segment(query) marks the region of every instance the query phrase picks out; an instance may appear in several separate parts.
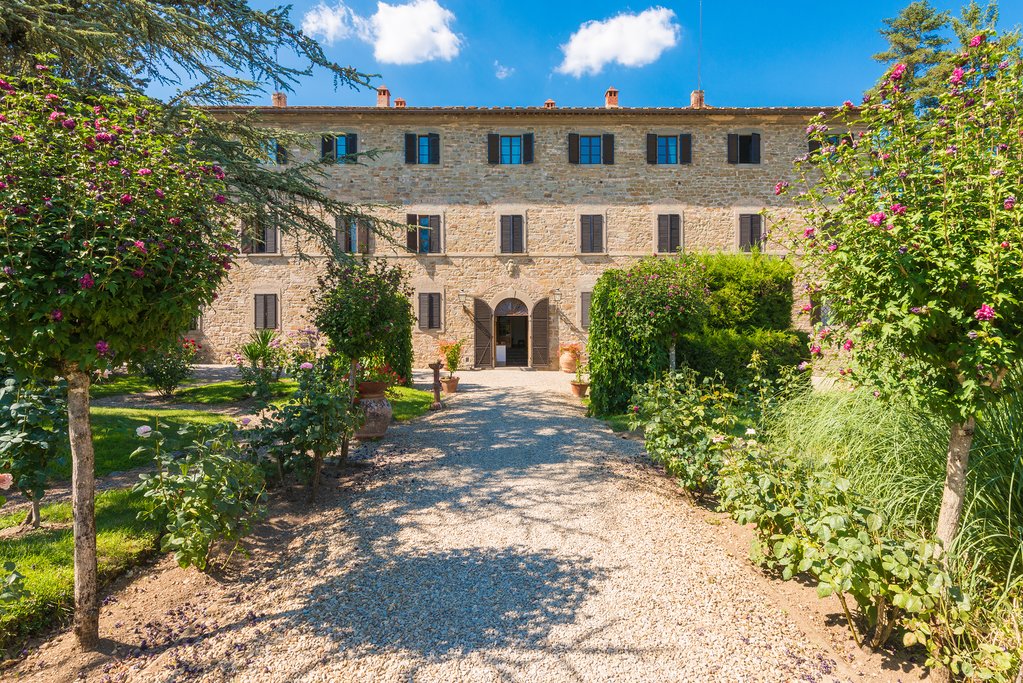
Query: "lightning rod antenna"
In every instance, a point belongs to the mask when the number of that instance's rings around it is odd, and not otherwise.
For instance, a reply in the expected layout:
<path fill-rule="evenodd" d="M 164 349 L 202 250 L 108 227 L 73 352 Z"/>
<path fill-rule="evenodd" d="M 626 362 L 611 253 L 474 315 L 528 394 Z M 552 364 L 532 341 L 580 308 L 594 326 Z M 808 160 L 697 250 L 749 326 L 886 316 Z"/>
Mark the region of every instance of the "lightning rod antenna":
<path fill-rule="evenodd" d="M 698 57 L 697 80 L 697 90 L 702 90 L 702 82 L 701 78 L 702 66 L 702 40 L 703 18 L 702 8 L 703 4 L 702 0 L 699 0 L 699 17 L 698 40 Z"/>

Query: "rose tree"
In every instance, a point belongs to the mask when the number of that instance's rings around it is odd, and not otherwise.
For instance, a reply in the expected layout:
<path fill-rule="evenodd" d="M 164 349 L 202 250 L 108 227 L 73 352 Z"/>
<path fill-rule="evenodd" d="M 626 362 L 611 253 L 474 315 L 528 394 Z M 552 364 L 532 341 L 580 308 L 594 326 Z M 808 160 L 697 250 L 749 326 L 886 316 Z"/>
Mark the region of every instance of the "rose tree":
<path fill-rule="evenodd" d="M 91 647 L 98 641 L 93 453 L 88 403 L 90 372 L 137 358 L 144 348 L 160 346 L 184 329 L 202 306 L 210 303 L 231 262 L 233 233 L 227 212 L 222 170 L 211 161 L 194 158 L 192 140 L 203 132 L 206 120 L 198 112 L 169 130 L 167 111 L 155 101 L 135 96 L 118 98 L 79 91 L 52 77 L 41 64 L 32 78 L 0 79 L 0 352 L 18 371 L 48 380 L 59 374 L 67 378 L 70 444 L 72 453 L 75 556 L 75 631 L 81 645 Z"/>
<path fill-rule="evenodd" d="M 885 393 L 909 394 L 923 407 L 953 420 L 947 456 L 947 472 L 936 535 L 949 548 L 957 535 L 976 416 L 996 397 L 1010 366 L 1019 362 L 1023 348 L 1023 205 L 1023 135 L 1018 116 L 1023 109 L 1023 68 L 1018 57 L 1000 48 L 989 32 L 974 36 L 965 53 L 950 56 L 949 76 L 936 108 L 918 112 L 904 87 L 906 66 L 896 65 L 858 111 L 849 104 L 831 120 L 819 115 L 807 131 L 822 147 L 799 162 L 807 189 L 799 198 L 807 204 L 805 222 L 795 236 L 815 298 L 830 307 L 830 329 L 819 334 L 839 347 L 838 355 L 856 361 L 842 372 Z M 775 188 L 778 193 L 788 190 L 784 181 Z"/>

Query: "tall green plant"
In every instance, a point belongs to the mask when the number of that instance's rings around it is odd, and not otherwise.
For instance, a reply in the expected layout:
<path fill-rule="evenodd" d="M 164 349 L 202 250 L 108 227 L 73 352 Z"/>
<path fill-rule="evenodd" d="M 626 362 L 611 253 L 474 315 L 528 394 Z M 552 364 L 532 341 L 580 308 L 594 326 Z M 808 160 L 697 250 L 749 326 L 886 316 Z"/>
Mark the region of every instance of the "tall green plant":
<path fill-rule="evenodd" d="M 1023 214 L 1016 204 L 1023 196 L 1023 144 L 1016 117 L 1023 108 L 1023 63 L 985 31 L 971 38 L 968 51 L 948 58 L 949 75 L 941 90 L 935 117 L 917 113 L 913 95 L 906 90 L 907 65 L 899 63 L 888 73 L 862 109 L 845 108 L 831 120 L 819 115 L 811 123 L 810 134 L 823 148 L 798 164 L 804 180 L 805 227 L 798 227 L 806 277 L 829 303 L 833 325 L 827 339 L 854 356 L 851 376 L 888 394 L 907 394 L 919 404 L 954 421 L 948 441 L 946 477 L 935 535 L 950 549 L 957 536 L 967 482 L 966 473 L 978 414 L 998 396 L 1006 373 L 1023 349 Z"/>

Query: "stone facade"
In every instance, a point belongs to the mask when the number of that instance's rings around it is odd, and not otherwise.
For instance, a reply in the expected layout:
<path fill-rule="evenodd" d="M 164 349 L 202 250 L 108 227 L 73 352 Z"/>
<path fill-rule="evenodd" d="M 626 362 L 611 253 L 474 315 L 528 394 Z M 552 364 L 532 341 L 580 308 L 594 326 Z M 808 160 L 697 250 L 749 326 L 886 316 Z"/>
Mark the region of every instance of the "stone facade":
<path fill-rule="evenodd" d="M 622 268 L 657 251 L 657 214 L 680 214 L 683 249 L 690 251 L 739 251 L 739 215 L 765 212 L 766 251 L 784 251 L 770 235 L 771 224 L 794 210 L 789 200 L 772 193 L 776 181 L 792 178 L 792 159 L 807 152 L 805 125 L 819 109 L 621 108 L 526 108 L 522 109 L 396 108 L 384 104 L 376 108 L 330 107 L 267 107 L 259 111 L 269 125 L 309 133 L 308 147 L 288 150 L 292 163 L 319 157 L 321 133 L 357 134 L 359 150 L 381 150 L 358 164 L 337 164 L 329 170 L 329 189 L 340 200 L 368 206 L 373 215 L 404 223 L 406 214 L 440 215 L 440 254 L 411 254 L 404 249 L 404 231 L 395 231 L 393 244 L 381 235 L 371 235 L 370 254 L 402 265 L 409 271 L 415 292 L 441 294 L 440 329 L 414 330 L 417 367 L 437 359 L 440 339 L 467 339 L 465 363 L 473 364 L 477 298 L 493 310 L 505 299 L 519 299 L 532 312 L 537 304 L 548 301 L 548 358 L 534 348 L 532 315 L 528 324 L 530 364 L 556 368 L 558 344 L 586 339 L 581 310 L 582 297 L 607 268 Z M 310 244 L 302 247 L 314 257 L 300 261 L 297 242 L 284 238 L 276 255 L 242 255 L 214 306 L 203 313 L 198 335 L 213 360 L 226 361 L 254 329 L 254 297 L 258 294 L 277 294 L 281 330 L 308 328 L 307 303 L 325 261 Z M 569 164 L 568 139 L 571 133 L 587 135 L 614 134 L 614 165 Z M 534 162 L 528 165 L 488 164 L 487 135 L 534 135 Z M 647 162 L 647 134 L 692 134 L 692 164 L 655 165 Z M 403 145 L 405 133 L 440 135 L 440 164 L 406 164 Z M 727 163 L 728 134 L 760 134 L 761 151 L 759 164 Z M 526 248 L 523 254 L 500 254 L 500 216 L 523 215 Z M 581 254 L 579 216 L 598 213 L 604 217 L 604 252 Z"/>

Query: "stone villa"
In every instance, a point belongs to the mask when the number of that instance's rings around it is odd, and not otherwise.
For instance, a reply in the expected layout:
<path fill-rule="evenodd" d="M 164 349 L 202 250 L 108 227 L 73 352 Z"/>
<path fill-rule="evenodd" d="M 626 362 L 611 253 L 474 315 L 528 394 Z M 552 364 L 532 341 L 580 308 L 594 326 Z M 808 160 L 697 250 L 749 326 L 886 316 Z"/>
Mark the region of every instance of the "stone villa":
<path fill-rule="evenodd" d="M 317 154 L 338 160 L 329 173 L 338 199 L 374 205 L 373 214 L 413 226 L 391 243 L 358 226 L 339 226 L 338 236 L 346 250 L 399 262 L 411 275 L 418 326 L 413 333 L 417 367 L 436 360 L 438 340 L 467 339 L 466 360 L 477 366 L 516 365 L 547 368 L 556 366 L 559 343 L 586 340 L 590 291 L 603 270 L 624 267 L 648 255 L 701 250 L 748 251 L 755 243 L 768 252 L 782 250 L 769 237 L 771 219 L 794 210 L 788 198 L 774 196 L 774 183 L 792 176 L 792 159 L 808 152 L 805 126 L 819 108 L 715 108 L 704 105 L 702 91 L 694 92 L 688 108 L 620 108 L 616 89 L 607 90 L 603 108 L 558 108 L 554 101 L 528 108 L 410 107 L 381 87 L 376 107 L 289 107 L 283 94 L 275 93 L 272 106 L 256 110 L 272 126 L 310 133 L 306 149 L 276 150 L 277 163 L 295 163 Z M 325 257 L 298 260 L 296 245 L 271 230 L 242 244 L 243 252 L 215 306 L 204 312 L 194 332 L 213 358 L 224 361 L 258 328 L 300 329 L 309 326 L 306 305 Z M 348 155 L 372 149 L 384 152 L 355 164 Z M 231 108 L 216 110 L 217 115 L 231 115 Z"/>

